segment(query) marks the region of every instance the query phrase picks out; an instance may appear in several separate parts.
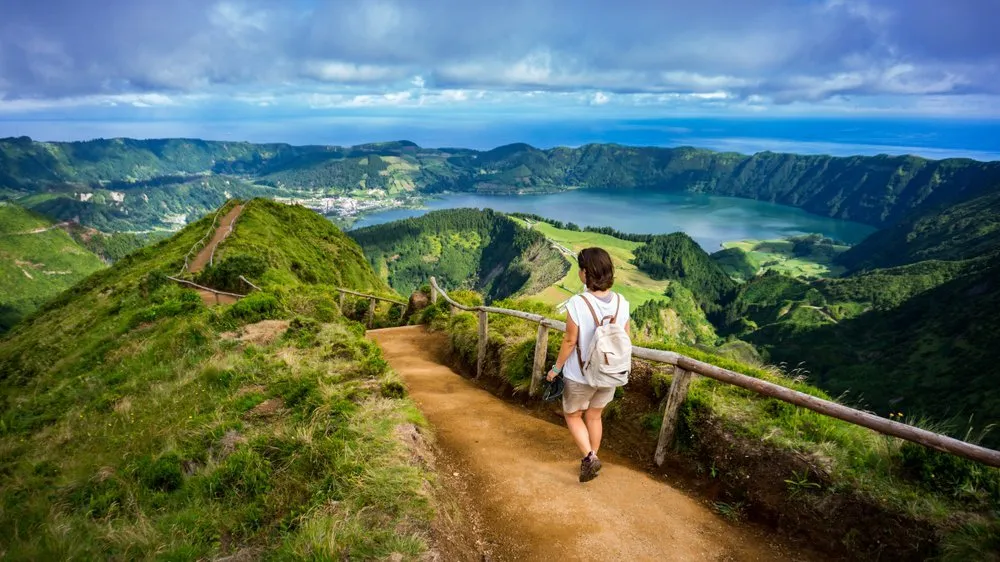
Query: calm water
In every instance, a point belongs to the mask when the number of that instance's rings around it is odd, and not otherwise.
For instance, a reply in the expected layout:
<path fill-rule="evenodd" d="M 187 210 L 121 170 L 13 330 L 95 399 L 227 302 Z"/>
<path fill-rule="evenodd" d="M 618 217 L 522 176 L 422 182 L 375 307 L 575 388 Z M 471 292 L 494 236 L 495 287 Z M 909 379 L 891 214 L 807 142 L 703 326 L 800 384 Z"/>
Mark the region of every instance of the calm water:
<path fill-rule="evenodd" d="M 579 190 L 555 194 L 516 196 L 494 196 L 470 194 L 452 194 L 426 201 L 425 209 L 397 209 L 366 215 L 356 222 L 355 228 L 379 224 L 422 215 L 432 210 L 456 208 L 491 208 L 499 211 L 532 213 L 563 221 L 570 221 L 582 226 L 609 226 L 628 233 L 668 233 L 682 231 L 694 238 L 707 252 L 715 251 L 726 241 L 749 239 L 772 239 L 808 233 L 820 233 L 826 236 L 856 244 L 876 229 L 866 225 L 813 215 L 796 208 L 746 199 L 692 194 L 628 193 L 587 190 Z"/>

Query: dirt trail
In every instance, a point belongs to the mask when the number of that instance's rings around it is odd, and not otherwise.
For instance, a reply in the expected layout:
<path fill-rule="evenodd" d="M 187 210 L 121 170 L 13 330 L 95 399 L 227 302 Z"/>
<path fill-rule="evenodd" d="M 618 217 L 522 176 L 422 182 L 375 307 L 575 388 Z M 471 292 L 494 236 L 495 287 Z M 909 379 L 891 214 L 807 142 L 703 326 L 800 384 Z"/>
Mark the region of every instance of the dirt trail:
<path fill-rule="evenodd" d="M 468 483 L 473 507 L 485 522 L 487 541 L 495 545 L 494 558 L 501 560 L 741 560 L 805 560 L 810 559 L 748 529 L 727 523 L 704 505 L 642 471 L 630 468 L 609 452 L 601 452 L 605 465 L 599 478 L 584 485 L 578 482 L 579 456 L 565 428 L 536 418 L 520 407 L 502 401 L 437 361 L 444 339 L 418 326 L 370 331 L 369 336 L 381 346 L 390 365 L 403 377 L 413 397 L 435 430 L 439 447 Z"/>
<path fill-rule="evenodd" d="M 191 273 L 196 273 L 201 271 L 208 263 L 216 247 L 228 236 L 231 231 L 232 225 L 239 216 L 243 208 L 243 205 L 236 205 L 223 217 L 217 227 L 211 240 L 195 257 L 189 264 L 188 269 Z"/>
<path fill-rule="evenodd" d="M 242 211 L 244 205 L 240 204 L 233 207 L 221 220 L 208 244 L 205 245 L 188 265 L 188 271 L 192 273 L 200 272 L 208 263 L 217 247 L 231 232 L 233 224 L 237 219 Z M 196 289 L 205 305 L 212 306 L 219 304 L 231 304 L 237 301 L 237 298 L 229 295 L 222 295 L 202 289 Z"/>

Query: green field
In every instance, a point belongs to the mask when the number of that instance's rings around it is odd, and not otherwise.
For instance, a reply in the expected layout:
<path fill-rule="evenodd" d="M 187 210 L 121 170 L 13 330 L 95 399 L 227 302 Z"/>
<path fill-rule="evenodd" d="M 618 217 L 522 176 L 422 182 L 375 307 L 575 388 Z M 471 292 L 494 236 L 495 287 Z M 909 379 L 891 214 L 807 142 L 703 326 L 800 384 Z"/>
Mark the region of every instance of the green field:
<path fill-rule="evenodd" d="M 61 228 L 49 228 L 54 223 L 14 205 L 0 205 L 0 332 L 4 331 L 46 301 L 91 273 L 105 267 L 100 258 L 79 244 Z"/>
<path fill-rule="evenodd" d="M 759 273 L 766 271 L 775 271 L 782 274 L 798 278 L 812 279 L 824 277 L 838 277 L 845 272 L 844 268 L 833 263 L 834 256 L 847 250 L 849 246 L 831 246 L 832 250 L 830 254 L 813 253 L 805 256 L 798 256 L 793 252 L 794 242 L 786 239 L 780 240 L 751 240 L 735 241 L 723 243 L 723 248 L 738 248 L 748 253 L 752 262 L 759 265 Z"/>
<path fill-rule="evenodd" d="M 653 280 L 649 276 L 632 265 L 633 251 L 643 243 L 622 240 L 608 235 L 598 233 L 560 229 L 546 223 L 529 222 L 515 218 L 518 223 L 531 228 L 543 234 L 549 239 L 571 250 L 574 254 L 587 247 L 597 246 L 609 251 L 616 269 L 616 283 L 614 289 L 622 294 L 631 304 L 635 308 L 648 301 L 656 299 L 664 300 L 663 294 L 670 282 Z M 548 304 L 557 305 L 583 290 L 583 286 L 579 279 L 579 270 L 574 256 L 566 256 L 571 264 L 571 268 L 564 278 L 533 297 Z"/>

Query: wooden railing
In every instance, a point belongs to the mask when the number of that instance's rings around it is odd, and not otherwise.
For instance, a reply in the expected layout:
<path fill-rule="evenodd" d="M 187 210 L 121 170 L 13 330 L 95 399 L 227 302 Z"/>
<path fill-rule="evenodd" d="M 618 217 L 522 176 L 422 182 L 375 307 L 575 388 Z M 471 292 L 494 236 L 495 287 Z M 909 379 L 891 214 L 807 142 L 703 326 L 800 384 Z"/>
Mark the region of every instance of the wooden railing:
<path fill-rule="evenodd" d="M 345 298 L 348 294 L 364 298 L 369 300 L 369 304 L 366 325 L 369 329 L 373 326 L 375 309 L 377 301 L 388 302 L 405 306 L 409 304 L 393 298 L 378 296 L 362 293 L 347 289 L 341 288 L 336 289 L 340 294 L 339 304 L 342 312 L 345 305 Z"/>
<path fill-rule="evenodd" d="M 216 297 L 216 301 L 218 304 L 218 296 L 223 295 L 236 298 L 237 299 L 243 298 L 247 295 L 238 294 L 219 290 L 197 284 L 191 281 L 171 276 L 166 276 L 166 278 L 175 282 L 195 288 L 213 293 Z"/>
<path fill-rule="evenodd" d="M 761 395 L 773 398 L 888 435 L 920 444 L 927 447 L 973 460 L 994 467 L 1000 467 L 1000 452 L 972 444 L 944 435 L 885 418 L 713 365 L 674 352 L 637 347 L 632 348 L 634 357 L 674 366 L 674 375 L 667 399 L 654 459 L 656 465 L 662 465 L 675 436 L 680 408 L 685 400 L 692 375 L 697 374 L 749 390 Z M 431 302 L 436 303 L 439 297 L 447 301 L 453 314 L 459 310 L 477 313 L 478 320 L 477 378 L 482 375 L 485 360 L 488 329 L 488 315 L 492 313 L 515 317 L 539 324 L 529 394 L 534 397 L 539 391 L 544 371 L 547 352 L 548 329 L 566 332 L 566 323 L 539 315 L 521 311 L 485 306 L 465 306 L 450 298 L 431 277 Z"/>
<path fill-rule="evenodd" d="M 213 221 L 205 235 L 194 244 L 185 256 L 183 265 L 178 273 L 179 276 L 188 270 L 190 258 L 198 252 L 211 238 L 215 231 L 218 220 L 225 206 L 224 205 L 218 209 Z"/>

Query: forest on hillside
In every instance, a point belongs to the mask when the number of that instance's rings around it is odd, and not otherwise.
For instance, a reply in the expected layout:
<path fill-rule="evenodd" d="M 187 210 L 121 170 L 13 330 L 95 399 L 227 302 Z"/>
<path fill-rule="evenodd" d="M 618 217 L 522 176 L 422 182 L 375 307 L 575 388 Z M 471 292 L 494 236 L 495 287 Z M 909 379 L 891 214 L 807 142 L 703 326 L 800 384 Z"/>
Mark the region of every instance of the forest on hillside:
<path fill-rule="evenodd" d="M 195 139 L 106 139 L 68 143 L 41 143 L 24 137 L 0 139 L 0 198 L 23 200 L 23 204 L 55 216 L 79 216 L 87 226 L 123 230 L 122 225 L 154 224 L 141 213 L 159 214 L 161 222 L 165 216 L 204 211 L 218 205 L 223 194 L 245 197 L 305 193 L 344 193 L 355 189 L 387 191 L 513 193 L 542 192 L 579 187 L 630 190 L 684 191 L 750 198 L 798 207 L 816 214 L 880 226 L 893 225 L 918 211 L 944 207 L 991 191 L 1000 181 L 1000 163 L 964 159 L 932 160 L 911 156 L 870 156 L 842 157 L 765 153 L 746 155 L 691 148 L 632 147 L 600 144 L 542 150 L 521 143 L 484 151 L 461 149 L 427 149 L 405 141 L 345 147 L 206 141 Z M 128 205 L 106 200 L 112 191 L 125 194 Z M 140 203 L 132 194 L 161 198 L 152 204 Z M 198 201 L 207 186 L 211 201 Z M 94 193 L 94 198 L 83 202 L 80 193 Z M 173 189 L 153 189 L 173 182 Z M 70 199 L 76 203 L 55 202 L 51 199 Z M 223 178 L 224 188 L 214 178 Z"/>
<path fill-rule="evenodd" d="M 521 294 L 532 294 L 560 279 L 569 270 L 569 263 L 537 232 L 521 228 L 507 216 L 489 210 L 457 209 L 432 212 L 420 217 L 355 230 L 348 233 L 362 247 L 372 266 L 399 293 L 408 294 L 424 284 L 433 274 L 445 287 L 476 289 L 491 301 Z"/>

